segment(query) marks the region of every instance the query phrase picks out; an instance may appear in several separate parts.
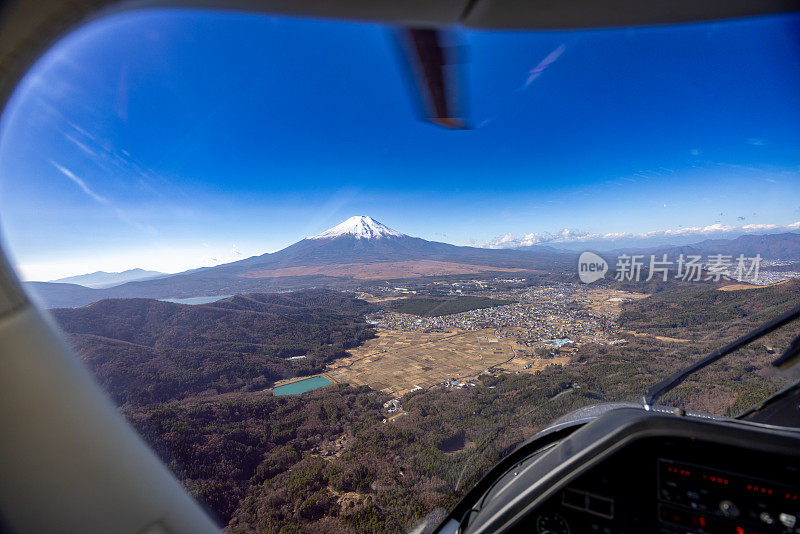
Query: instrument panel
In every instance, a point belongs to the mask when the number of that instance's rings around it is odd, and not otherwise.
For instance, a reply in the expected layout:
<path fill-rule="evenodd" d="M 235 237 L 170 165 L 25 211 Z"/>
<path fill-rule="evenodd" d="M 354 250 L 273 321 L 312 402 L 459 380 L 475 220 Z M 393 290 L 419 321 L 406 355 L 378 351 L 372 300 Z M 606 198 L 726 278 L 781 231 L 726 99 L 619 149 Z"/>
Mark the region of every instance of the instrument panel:
<path fill-rule="evenodd" d="M 800 534 L 800 463 L 798 459 L 730 446 L 683 439 L 647 439 L 629 446 L 574 480 L 517 523 L 513 531 L 541 534 L 638 534 L 649 532 L 664 534 Z"/>
<path fill-rule="evenodd" d="M 796 479 L 787 484 L 750 474 L 711 468 L 706 466 L 660 458 L 658 464 L 659 520 L 664 526 L 663 532 L 684 532 L 692 530 L 711 533 L 753 534 L 757 533 L 800 532 L 800 507 L 798 486 L 800 482 Z"/>
<path fill-rule="evenodd" d="M 563 423 L 539 433 L 503 459 L 467 493 L 435 531 L 439 534 L 489 534 L 494 532 L 540 534 L 800 534 L 800 433 L 797 429 L 655 409 L 649 410 L 629 406 L 612 408 L 585 422 Z"/>

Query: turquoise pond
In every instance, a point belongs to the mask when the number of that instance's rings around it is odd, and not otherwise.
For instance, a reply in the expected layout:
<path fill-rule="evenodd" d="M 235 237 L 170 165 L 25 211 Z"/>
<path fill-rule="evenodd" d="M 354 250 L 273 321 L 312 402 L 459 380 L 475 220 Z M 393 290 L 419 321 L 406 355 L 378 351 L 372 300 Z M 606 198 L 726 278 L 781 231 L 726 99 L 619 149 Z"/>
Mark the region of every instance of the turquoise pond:
<path fill-rule="evenodd" d="M 333 384 L 332 382 L 323 376 L 315 376 L 309 378 L 274 388 L 272 393 L 275 395 L 293 395 L 302 393 Z"/>

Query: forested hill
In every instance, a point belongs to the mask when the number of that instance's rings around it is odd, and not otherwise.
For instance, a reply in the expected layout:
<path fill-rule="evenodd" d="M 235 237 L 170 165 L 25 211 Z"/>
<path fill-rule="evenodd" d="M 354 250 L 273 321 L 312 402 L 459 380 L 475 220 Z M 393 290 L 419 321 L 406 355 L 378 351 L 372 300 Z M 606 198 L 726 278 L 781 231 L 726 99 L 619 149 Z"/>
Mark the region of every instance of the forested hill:
<path fill-rule="evenodd" d="M 319 372 L 326 362 L 343 355 L 344 351 L 373 336 L 374 332 L 365 322 L 363 314 L 371 308 L 369 304 L 336 291 L 311 290 L 296 293 L 239 295 L 209 304 L 192 306 L 147 299 L 113 299 L 100 301 L 82 308 L 52 310 L 52 315 L 71 339 L 78 353 L 118 404 L 136 406 L 168 401 L 203 392 L 214 393 L 263 389 L 271 386 L 276 379 Z M 293 356 L 307 356 L 303 359 L 285 360 Z"/>
<path fill-rule="evenodd" d="M 800 304 L 800 279 L 796 279 L 767 287 L 728 291 L 712 288 L 705 285 L 693 286 L 687 285 L 677 286 L 655 293 L 648 298 L 625 304 L 618 322 L 623 328 L 663 336 L 694 339 L 699 336 L 725 329 L 740 335 L 749 330 Z"/>

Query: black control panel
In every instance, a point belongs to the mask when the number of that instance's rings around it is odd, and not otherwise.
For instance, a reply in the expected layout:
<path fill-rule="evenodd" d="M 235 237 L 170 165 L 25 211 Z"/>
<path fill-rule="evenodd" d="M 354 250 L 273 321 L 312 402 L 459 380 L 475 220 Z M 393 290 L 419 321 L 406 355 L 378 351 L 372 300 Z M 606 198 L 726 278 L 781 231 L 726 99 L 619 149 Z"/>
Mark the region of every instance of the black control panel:
<path fill-rule="evenodd" d="M 657 463 L 658 473 L 658 485 L 659 519 L 663 533 L 699 532 L 713 534 L 741 534 L 800 533 L 800 503 L 797 486 L 800 480 L 789 481 L 789 484 L 748 474 L 668 459 L 659 459 Z M 742 463 L 746 465 L 746 456 L 742 456 Z"/>
<path fill-rule="evenodd" d="M 736 447 L 685 440 L 645 440 L 605 460 L 567 485 L 530 513 L 514 527 L 514 531 L 541 534 L 646 534 L 800 534 L 800 463 L 795 459 L 767 454 Z"/>

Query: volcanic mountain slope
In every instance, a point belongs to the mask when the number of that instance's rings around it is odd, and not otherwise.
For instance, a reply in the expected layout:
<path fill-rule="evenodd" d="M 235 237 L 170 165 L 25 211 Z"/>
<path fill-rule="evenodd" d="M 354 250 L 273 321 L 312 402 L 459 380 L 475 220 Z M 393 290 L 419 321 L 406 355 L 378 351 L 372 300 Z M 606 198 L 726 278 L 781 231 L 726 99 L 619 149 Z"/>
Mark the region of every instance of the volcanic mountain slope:
<path fill-rule="evenodd" d="M 242 273 L 257 269 L 272 269 L 302 266 L 326 266 L 362 263 L 394 262 L 426 260 L 493 267 L 518 268 L 536 268 L 551 265 L 554 256 L 562 256 L 549 251 L 519 251 L 497 250 L 458 246 L 412 237 L 393 230 L 367 216 L 355 216 L 320 234 L 300 241 L 276 253 L 257 256 L 222 266 L 216 269 L 233 272 Z"/>
<path fill-rule="evenodd" d="M 302 240 L 281 250 L 214 267 L 199 269 L 159 279 L 133 282 L 107 289 L 82 291 L 74 286 L 69 287 L 69 294 L 56 284 L 37 283 L 33 289 L 47 305 L 70 306 L 84 305 L 102 298 L 127 298 L 134 297 L 163 298 L 282 290 L 306 287 L 346 287 L 356 279 L 388 280 L 433 275 L 465 274 L 469 275 L 487 272 L 515 272 L 529 270 L 570 270 L 574 262 L 575 254 L 554 252 L 549 250 L 496 250 L 458 246 L 411 237 L 391 229 L 367 216 L 355 216 L 320 234 Z"/>

